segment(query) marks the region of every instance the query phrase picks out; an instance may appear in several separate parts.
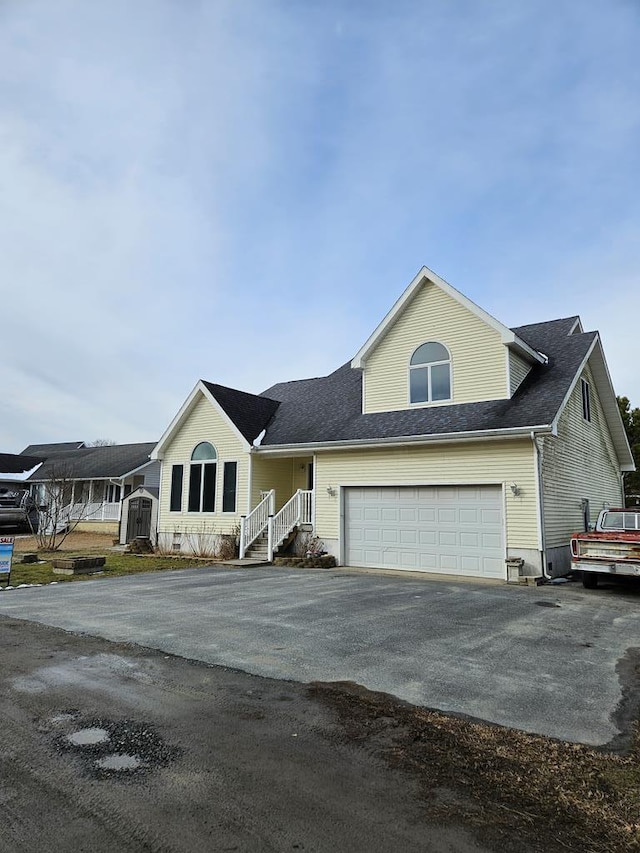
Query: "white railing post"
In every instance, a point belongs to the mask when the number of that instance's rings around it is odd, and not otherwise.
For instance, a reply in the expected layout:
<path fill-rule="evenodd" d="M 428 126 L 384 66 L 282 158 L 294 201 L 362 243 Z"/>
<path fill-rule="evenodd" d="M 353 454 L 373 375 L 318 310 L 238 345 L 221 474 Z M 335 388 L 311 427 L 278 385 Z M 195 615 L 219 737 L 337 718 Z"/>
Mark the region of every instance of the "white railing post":
<path fill-rule="evenodd" d="M 272 489 L 269 494 L 269 512 L 272 517 L 275 513 L 275 490 Z"/>
<path fill-rule="evenodd" d="M 239 554 L 239 558 L 242 559 L 244 558 L 245 548 L 245 528 L 246 516 L 242 514 L 240 521 L 240 531 Z"/>
<path fill-rule="evenodd" d="M 267 524 L 268 538 L 267 549 L 268 561 L 271 562 L 273 558 L 273 521 L 274 517 L 271 513 L 268 518 L 268 526 Z"/>

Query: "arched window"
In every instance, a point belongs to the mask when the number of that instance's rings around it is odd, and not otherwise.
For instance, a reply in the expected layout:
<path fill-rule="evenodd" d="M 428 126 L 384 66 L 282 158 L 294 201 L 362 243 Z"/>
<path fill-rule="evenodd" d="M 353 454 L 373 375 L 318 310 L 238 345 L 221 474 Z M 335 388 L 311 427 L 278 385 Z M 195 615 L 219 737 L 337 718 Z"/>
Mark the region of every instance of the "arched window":
<path fill-rule="evenodd" d="M 449 351 L 443 344 L 431 341 L 423 344 L 416 349 L 410 360 L 410 403 L 418 403 L 444 401 L 451 399 L 451 357 Z"/>
<path fill-rule="evenodd" d="M 191 456 L 188 502 L 188 512 L 214 512 L 216 487 L 217 453 L 214 446 L 208 442 L 201 442 L 194 449 Z"/>

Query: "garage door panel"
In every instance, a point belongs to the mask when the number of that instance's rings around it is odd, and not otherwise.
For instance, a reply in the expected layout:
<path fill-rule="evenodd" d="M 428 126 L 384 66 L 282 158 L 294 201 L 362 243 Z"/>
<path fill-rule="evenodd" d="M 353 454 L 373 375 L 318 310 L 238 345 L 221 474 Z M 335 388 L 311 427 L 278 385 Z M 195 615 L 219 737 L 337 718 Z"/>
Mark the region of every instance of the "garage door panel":
<path fill-rule="evenodd" d="M 419 555 L 419 569 L 425 571 L 434 572 L 438 571 L 438 562 L 435 554 L 431 553 L 423 553 Z"/>
<path fill-rule="evenodd" d="M 402 550 L 400 553 L 400 563 L 402 568 L 409 570 L 414 570 L 418 568 L 418 556 L 417 552 L 408 550 Z"/>
<path fill-rule="evenodd" d="M 419 544 L 426 547 L 431 546 L 436 546 L 438 537 L 437 531 L 431 530 L 419 529 Z"/>
<path fill-rule="evenodd" d="M 455 509 L 451 508 L 438 508 L 437 513 L 437 519 L 440 524 L 455 524 L 457 521 L 457 514 Z"/>
<path fill-rule="evenodd" d="M 485 558 L 483 561 L 483 575 L 489 577 L 496 577 L 503 578 L 505 575 L 504 559 L 497 559 Z"/>
<path fill-rule="evenodd" d="M 476 508 L 461 508 L 458 515 L 458 520 L 461 525 L 477 525 L 479 521 L 479 510 Z"/>
<path fill-rule="evenodd" d="M 418 510 L 416 506 L 410 507 L 402 506 L 399 511 L 399 521 L 402 523 L 406 523 L 415 524 L 419 521 Z"/>
<path fill-rule="evenodd" d="M 501 510 L 497 509 L 482 509 L 480 516 L 482 525 L 489 525 L 498 524 L 501 522 L 502 514 Z"/>
<path fill-rule="evenodd" d="M 436 520 L 436 511 L 435 507 L 427 507 L 420 505 L 418 509 L 418 518 L 420 522 L 425 524 L 432 523 Z"/>
<path fill-rule="evenodd" d="M 400 529 L 400 543 L 404 545 L 417 545 L 418 541 L 418 537 L 419 531 L 415 528 L 411 529 Z"/>
<path fill-rule="evenodd" d="M 501 578 L 505 578 L 503 507 L 502 488 L 497 486 L 444 486 L 440 487 L 405 487 L 345 488 L 345 560 L 346 564 Z"/>

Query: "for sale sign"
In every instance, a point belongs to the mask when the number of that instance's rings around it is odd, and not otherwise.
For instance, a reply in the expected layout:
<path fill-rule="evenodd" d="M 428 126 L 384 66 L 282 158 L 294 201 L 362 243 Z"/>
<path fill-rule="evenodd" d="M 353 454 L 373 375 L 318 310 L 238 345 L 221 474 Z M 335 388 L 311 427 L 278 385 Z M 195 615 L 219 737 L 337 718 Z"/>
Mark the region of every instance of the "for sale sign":
<path fill-rule="evenodd" d="M 14 545 L 14 537 L 4 536 L 0 536 L 0 580 L 5 580 L 9 582 Z"/>

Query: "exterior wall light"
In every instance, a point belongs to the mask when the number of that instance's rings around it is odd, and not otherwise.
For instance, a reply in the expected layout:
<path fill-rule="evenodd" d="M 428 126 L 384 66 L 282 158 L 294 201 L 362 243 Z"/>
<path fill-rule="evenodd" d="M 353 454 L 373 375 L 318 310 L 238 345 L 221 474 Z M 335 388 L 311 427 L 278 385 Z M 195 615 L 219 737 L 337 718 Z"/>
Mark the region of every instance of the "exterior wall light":
<path fill-rule="evenodd" d="M 334 497 L 336 494 L 336 490 L 330 485 L 328 486 L 327 487 L 327 493 L 330 497 Z"/>
<path fill-rule="evenodd" d="M 515 482 L 510 484 L 510 488 L 512 493 L 514 496 L 518 496 L 520 493 L 520 488 Z"/>

